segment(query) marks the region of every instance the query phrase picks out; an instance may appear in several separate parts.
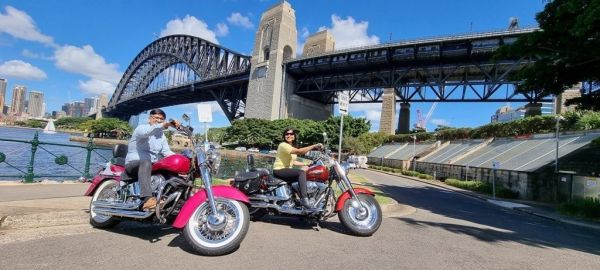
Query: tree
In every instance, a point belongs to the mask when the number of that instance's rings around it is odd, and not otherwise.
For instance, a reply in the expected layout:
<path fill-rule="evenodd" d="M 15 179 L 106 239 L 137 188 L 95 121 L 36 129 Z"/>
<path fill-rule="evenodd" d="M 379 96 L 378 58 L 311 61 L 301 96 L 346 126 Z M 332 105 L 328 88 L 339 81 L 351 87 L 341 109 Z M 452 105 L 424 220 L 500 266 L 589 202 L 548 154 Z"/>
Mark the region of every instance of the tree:
<path fill-rule="evenodd" d="M 582 81 L 600 81 L 600 0 L 555 0 L 549 2 L 543 11 L 535 15 L 541 30 L 522 36 L 512 45 L 502 47 L 497 54 L 497 58 L 512 57 L 530 57 L 535 60 L 534 64 L 528 65 L 517 73 L 514 79 L 520 81 L 516 91 L 523 93 L 535 92 L 540 97 L 560 94 L 566 89 Z M 581 97 L 576 102 L 582 106 L 589 106 L 600 110 L 600 94 Z"/>
<path fill-rule="evenodd" d="M 57 128 L 62 129 L 71 129 L 73 130 L 78 129 L 79 125 L 89 120 L 90 120 L 90 118 L 84 117 L 64 117 L 59 119 L 54 123 Z"/>

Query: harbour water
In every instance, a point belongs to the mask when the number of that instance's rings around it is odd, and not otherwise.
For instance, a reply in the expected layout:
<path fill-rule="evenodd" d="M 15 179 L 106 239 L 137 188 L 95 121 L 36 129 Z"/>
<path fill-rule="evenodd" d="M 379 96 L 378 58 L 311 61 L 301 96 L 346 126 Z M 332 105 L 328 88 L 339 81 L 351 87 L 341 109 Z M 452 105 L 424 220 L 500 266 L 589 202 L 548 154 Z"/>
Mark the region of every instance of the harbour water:
<path fill-rule="evenodd" d="M 31 160 L 32 148 L 31 143 L 7 141 L 3 139 L 27 141 L 33 141 L 36 132 L 38 135 L 38 140 L 43 143 L 53 143 L 77 146 L 85 146 L 88 144 L 68 141 L 71 134 L 59 132 L 52 134 L 43 133 L 42 129 L 38 129 L 7 127 L 0 127 L 0 152 L 6 156 L 4 162 L 0 162 L 0 180 L 7 181 L 13 180 L 18 181 L 23 180 Z M 33 167 L 36 181 L 45 180 L 75 180 L 83 176 L 87 154 L 86 148 L 39 144 L 36 150 Z M 89 173 L 93 174 L 112 157 L 111 150 L 104 146 L 91 152 Z M 68 163 L 64 165 L 60 165 L 56 164 L 55 159 L 63 155 L 67 157 Z"/>
<path fill-rule="evenodd" d="M 41 129 L 37 129 L 6 127 L 0 127 L 0 152 L 6 156 L 6 160 L 0 163 L 0 181 L 19 181 L 23 180 L 31 159 L 32 148 L 31 143 L 6 141 L 2 139 L 29 141 L 33 140 L 35 133 L 38 133 L 38 141 L 45 143 L 54 143 L 77 146 L 86 146 L 87 143 L 69 141 L 69 137 L 74 134 L 58 132 L 54 134 L 43 133 Z M 79 147 L 71 147 L 40 144 L 36 150 L 33 169 L 36 176 L 35 181 L 47 180 L 77 180 L 83 175 L 87 153 L 86 149 Z M 222 151 L 222 162 L 217 177 L 222 178 L 228 178 L 246 170 L 246 153 L 231 151 Z M 89 173 L 93 175 L 112 158 L 112 152 L 108 146 L 96 146 L 100 148 L 91 152 Z M 273 157 L 255 155 L 255 166 L 263 168 L 272 168 Z M 59 165 L 55 163 L 55 159 L 62 154 L 68 158 L 68 165 Z"/>

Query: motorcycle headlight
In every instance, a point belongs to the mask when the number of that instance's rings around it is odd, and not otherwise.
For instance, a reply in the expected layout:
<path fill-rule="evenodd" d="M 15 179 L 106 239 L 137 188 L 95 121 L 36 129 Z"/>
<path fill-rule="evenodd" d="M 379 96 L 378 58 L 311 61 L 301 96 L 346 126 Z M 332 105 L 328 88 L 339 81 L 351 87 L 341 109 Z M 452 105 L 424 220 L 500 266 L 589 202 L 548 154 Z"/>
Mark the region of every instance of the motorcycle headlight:
<path fill-rule="evenodd" d="M 221 161 L 221 157 L 220 153 L 219 153 L 215 150 L 216 151 L 212 151 L 211 156 L 212 166 L 212 170 L 213 168 L 214 173 L 217 173 L 220 166 Z"/>

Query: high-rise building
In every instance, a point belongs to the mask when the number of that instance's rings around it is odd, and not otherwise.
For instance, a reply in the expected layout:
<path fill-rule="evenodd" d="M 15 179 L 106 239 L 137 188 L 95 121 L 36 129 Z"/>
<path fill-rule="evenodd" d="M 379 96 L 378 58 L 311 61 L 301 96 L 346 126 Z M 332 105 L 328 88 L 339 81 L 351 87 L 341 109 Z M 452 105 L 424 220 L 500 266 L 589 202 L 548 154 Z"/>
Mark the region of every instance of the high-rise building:
<path fill-rule="evenodd" d="M 84 99 L 85 109 L 85 115 L 87 115 L 96 111 L 97 101 L 98 103 L 98 98 L 96 97 L 92 98 L 86 98 Z"/>
<path fill-rule="evenodd" d="M 8 80 L 0 78 L 0 114 L 2 114 L 4 109 L 6 97 L 6 93 L 7 81 Z"/>
<path fill-rule="evenodd" d="M 27 111 L 30 117 L 43 117 L 44 115 L 44 95 L 42 92 L 36 91 L 31 91 L 29 94 L 28 104 Z"/>
<path fill-rule="evenodd" d="M 19 115 L 25 112 L 25 107 L 26 87 L 21 85 L 16 85 L 13 90 L 12 100 L 11 107 L 11 113 L 15 115 Z"/>
<path fill-rule="evenodd" d="M 85 117 L 87 116 L 87 112 L 85 110 L 86 107 L 84 102 L 79 101 L 73 102 L 74 109 L 72 117 Z"/>

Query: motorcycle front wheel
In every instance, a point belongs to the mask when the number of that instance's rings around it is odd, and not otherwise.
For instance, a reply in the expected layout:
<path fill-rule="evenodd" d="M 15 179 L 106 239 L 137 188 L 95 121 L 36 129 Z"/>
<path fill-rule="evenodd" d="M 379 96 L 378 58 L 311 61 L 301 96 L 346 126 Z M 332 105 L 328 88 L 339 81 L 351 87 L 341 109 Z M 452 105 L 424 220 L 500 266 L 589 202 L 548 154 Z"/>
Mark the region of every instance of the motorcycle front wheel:
<path fill-rule="evenodd" d="M 247 206 L 244 203 L 234 200 L 222 198 L 215 198 L 217 213 L 213 214 L 208 200 L 203 203 L 195 210 L 183 231 L 184 236 L 187 242 L 197 253 L 207 256 L 217 256 L 227 254 L 236 250 L 240 245 L 248 230 L 249 224 L 249 214 Z"/>
<path fill-rule="evenodd" d="M 338 214 L 341 223 L 355 235 L 360 236 L 370 236 L 376 232 L 380 226 L 382 221 L 382 212 L 378 202 L 375 200 L 374 196 L 366 194 L 356 194 L 361 202 L 363 207 L 361 207 L 356 200 L 350 198 L 345 201 L 341 211 Z"/>
<path fill-rule="evenodd" d="M 90 216 L 90 224 L 97 228 L 110 228 L 119 223 L 120 219 L 110 216 L 98 214 L 94 211 L 94 202 L 99 201 L 114 201 L 118 200 L 118 195 L 116 190 L 118 186 L 118 181 L 111 179 L 103 182 L 95 191 L 91 201 L 89 210 Z"/>

